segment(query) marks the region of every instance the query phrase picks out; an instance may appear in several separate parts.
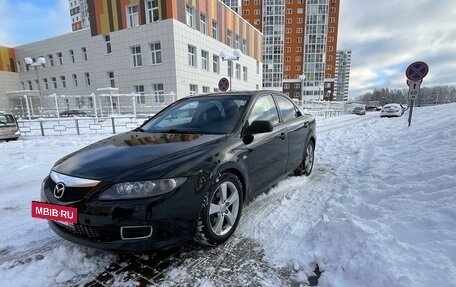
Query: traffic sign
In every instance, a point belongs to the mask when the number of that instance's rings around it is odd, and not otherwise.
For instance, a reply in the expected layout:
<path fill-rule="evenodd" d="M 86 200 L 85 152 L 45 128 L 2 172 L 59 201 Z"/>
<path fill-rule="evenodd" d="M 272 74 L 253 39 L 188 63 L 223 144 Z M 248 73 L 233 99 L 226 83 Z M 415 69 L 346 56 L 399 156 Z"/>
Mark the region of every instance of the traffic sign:
<path fill-rule="evenodd" d="M 419 81 L 423 79 L 427 74 L 429 70 L 429 68 L 427 64 L 421 61 L 420 61 L 410 64 L 406 70 L 406 77 L 411 81 Z"/>
<path fill-rule="evenodd" d="M 419 94 L 421 81 L 410 81 L 408 82 L 409 86 L 409 99 L 411 100 L 415 100 Z"/>
<path fill-rule="evenodd" d="M 223 91 L 227 91 L 229 87 L 230 84 L 227 78 L 221 78 L 219 81 L 218 85 L 219 89 L 219 90 Z"/>

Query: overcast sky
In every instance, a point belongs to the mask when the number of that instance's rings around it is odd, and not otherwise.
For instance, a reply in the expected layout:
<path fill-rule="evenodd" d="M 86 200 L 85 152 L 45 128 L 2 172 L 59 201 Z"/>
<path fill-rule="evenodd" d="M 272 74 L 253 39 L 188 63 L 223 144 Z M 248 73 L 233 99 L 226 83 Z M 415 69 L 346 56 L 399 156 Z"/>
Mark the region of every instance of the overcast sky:
<path fill-rule="evenodd" d="M 377 88 L 406 88 L 406 82 L 405 71 L 408 65 L 416 61 L 425 61 L 429 66 L 429 73 L 424 80 L 422 86 L 431 86 L 456 83 L 456 0 L 341 0 L 338 50 L 352 50 L 352 57 L 350 81 L 350 97 L 355 97 Z M 71 26 L 67 0 L 0 0 L 0 45 L 12 47 L 48 38 L 70 32 Z"/>

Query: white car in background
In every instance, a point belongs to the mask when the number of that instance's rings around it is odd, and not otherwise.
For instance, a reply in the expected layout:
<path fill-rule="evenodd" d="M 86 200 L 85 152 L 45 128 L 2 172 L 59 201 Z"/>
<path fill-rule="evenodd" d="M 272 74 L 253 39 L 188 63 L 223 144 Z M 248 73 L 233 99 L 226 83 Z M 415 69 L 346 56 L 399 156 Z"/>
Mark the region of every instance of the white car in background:
<path fill-rule="evenodd" d="M 17 140 L 20 136 L 21 134 L 18 123 L 14 115 L 0 112 L 0 140 L 4 140 L 6 141 L 13 140 Z"/>
<path fill-rule="evenodd" d="M 399 117 L 403 115 L 404 111 L 403 107 L 399 104 L 395 103 L 390 103 L 383 106 L 380 113 L 380 117 Z"/>

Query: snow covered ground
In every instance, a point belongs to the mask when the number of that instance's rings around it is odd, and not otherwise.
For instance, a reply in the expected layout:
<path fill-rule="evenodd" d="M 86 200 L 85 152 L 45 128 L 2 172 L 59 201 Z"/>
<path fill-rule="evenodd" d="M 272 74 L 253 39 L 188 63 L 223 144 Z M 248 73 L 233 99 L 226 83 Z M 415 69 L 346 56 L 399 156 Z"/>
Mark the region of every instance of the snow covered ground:
<path fill-rule="evenodd" d="M 363 116 L 351 115 L 335 118 L 317 120 L 317 136 L 316 159 L 313 174 L 309 177 L 289 177 L 256 199 L 247 206 L 234 237 L 221 247 L 177 254 L 176 258 L 190 256 L 164 269 L 161 281 L 148 281 L 160 285 L 217 286 L 246 284 L 268 286 L 305 284 L 317 264 L 322 272 L 318 286 L 397 286 L 401 287 L 422 286 L 456 286 L 456 104 L 445 105 L 414 109 L 412 125 L 407 126 L 407 112 L 402 118 L 380 118 L 378 111 Z M 48 227 L 45 221 L 31 217 L 31 200 L 38 200 L 41 182 L 57 159 L 104 136 L 78 136 L 25 137 L 17 142 L 0 142 L 0 286 L 30 286 L 83 285 L 91 281 L 119 258 L 115 254 L 78 246 L 60 239 Z M 253 267 L 256 276 L 244 277 L 232 270 L 239 270 L 240 260 L 219 262 L 208 271 L 203 261 L 209 262 L 219 254 L 241 250 L 243 268 Z M 109 285 L 127 286 L 140 283 L 137 278 L 129 278 L 118 271 Z M 285 269 L 290 270 L 285 277 L 281 277 L 274 272 Z M 260 261 L 252 257 L 253 251 L 261 255 Z M 262 268 L 255 265 L 263 259 Z"/>

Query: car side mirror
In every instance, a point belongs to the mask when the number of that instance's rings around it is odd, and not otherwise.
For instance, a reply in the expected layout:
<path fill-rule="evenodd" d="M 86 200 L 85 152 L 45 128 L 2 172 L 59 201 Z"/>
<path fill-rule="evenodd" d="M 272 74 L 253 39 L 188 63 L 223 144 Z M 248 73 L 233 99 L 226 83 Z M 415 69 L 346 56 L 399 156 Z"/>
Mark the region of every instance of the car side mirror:
<path fill-rule="evenodd" d="M 258 120 L 259 121 L 254 121 L 249 127 L 248 129 L 251 134 L 255 134 L 271 132 L 273 130 L 273 126 L 271 122 L 270 121 Z"/>

